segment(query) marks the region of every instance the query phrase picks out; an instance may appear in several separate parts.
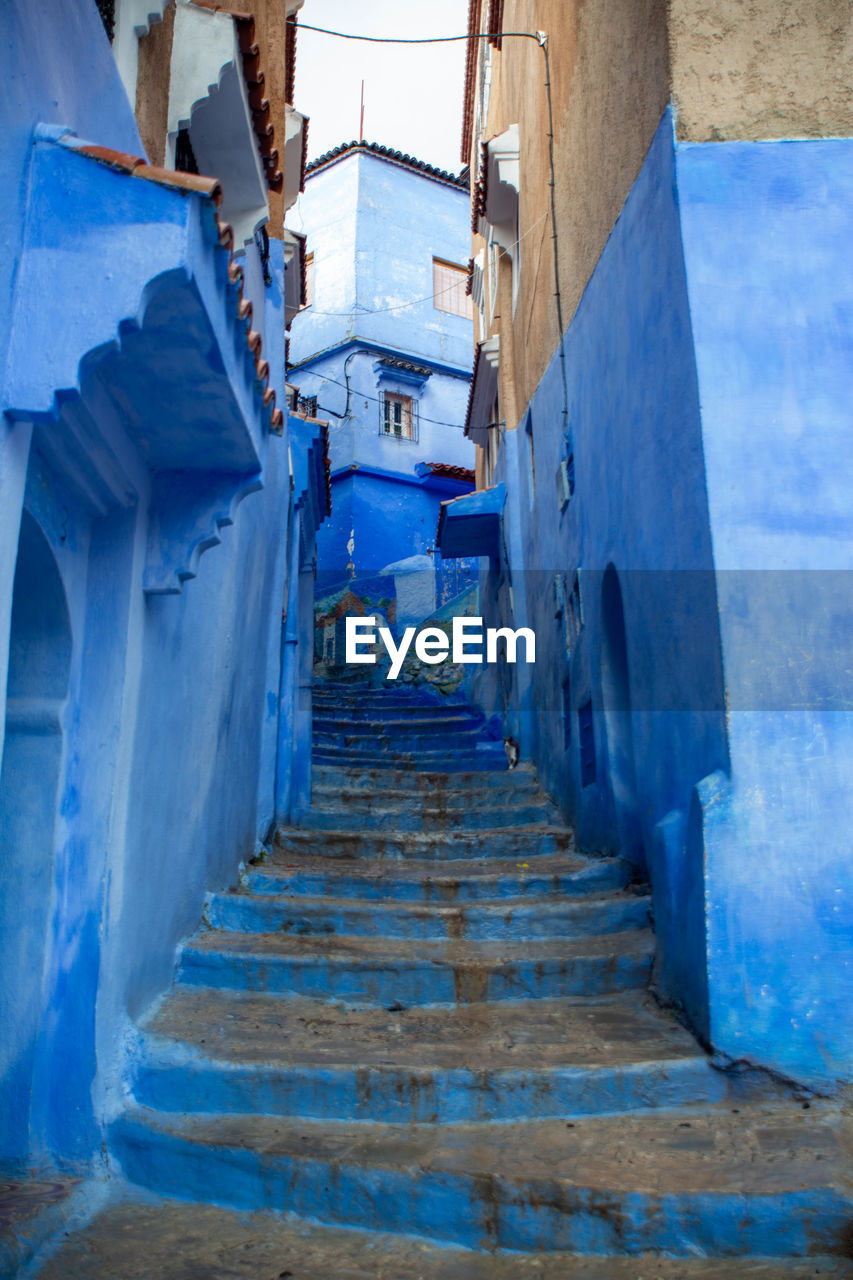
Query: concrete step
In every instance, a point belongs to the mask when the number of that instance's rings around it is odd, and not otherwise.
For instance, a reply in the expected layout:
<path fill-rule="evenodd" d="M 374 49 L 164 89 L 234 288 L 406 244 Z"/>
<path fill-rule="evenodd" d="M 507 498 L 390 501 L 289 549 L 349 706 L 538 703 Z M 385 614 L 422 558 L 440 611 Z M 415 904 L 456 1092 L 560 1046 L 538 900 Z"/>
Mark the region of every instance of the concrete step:
<path fill-rule="evenodd" d="M 497 827 L 506 828 L 548 823 L 557 817 L 554 808 L 549 803 L 491 806 L 487 808 L 432 807 L 427 797 L 421 801 L 413 798 L 411 793 L 397 793 L 407 798 L 405 804 L 353 803 L 317 804 L 297 815 L 296 824 L 302 829 L 319 831 L 336 830 L 357 824 L 362 831 L 385 830 L 408 831 L 473 831 Z"/>
<path fill-rule="evenodd" d="M 600 996 L 645 985 L 649 976 L 653 950 L 651 932 L 636 929 L 600 937 L 558 941 L 490 942 L 384 939 L 332 935 L 296 937 L 275 933 L 200 932 L 180 949 L 177 979 L 185 984 L 266 992 L 365 1005 L 451 1005 L 522 999 Z"/>
<path fill-rule="evenodd" d="M 337 699 L 319 700 L 315 698 L 311 701 L 314 719 L 335 719 L 342 717 L 354 723 L 396 721 L 413 717 L 428 723 L 454 720 L 460 717 L 476 718 L 481 725 L 484 719 L 481 713 L 466 704 L 454 704 L 438 705 L 410 700 L 389 702 L 386 698 L 367 705 L 360 701 L 345 702 Z"/>
<path fill-rule="evenodd" d="M 384 769 L 391 771 L 415 771 L 427 773 L 465 773 L 495 771 L 504 771 L 509 769 L 503 747 L 497 749 L 479 744 L 476 749 L 455 751 L 451 746 L 443 750 L 409 752 L 389 751 L 384 753 L 373 750 L 369 751 L 328 745 L 312 748 L 312 761 L 314 765 L 336 765 L 365 770 Z"/>
<path fill-rule="evenodd" d="M 331 1224 L 416 1234 L 462 1246 L 629 1256 L 662 1249 L 670 1256 L 841 1254 L 846 1248 L 853 1203 L 845 1123 L 839 1109 L 826 1104 L 805 1111 L 792 1104 L 752 1108 L 748 1117 L 723 1107 L 583 1118 L 469 1125 L 398 1125 L 298 1120 L 262 1115 L 179 1115 L 139 1109 L 129 1111 L 112 1125 L 111 1142 L 128 1177 L 161 1193 L 206 1199 L 246 1210 L 272 1209 Z"/>
<path fill-rule="evenodd" d="M 445 799 L 465 805 L 480 803 L 495 804 L 501 792 L 509 804 L 521 795 L 541 795 L 534 772 L 528 766 L 520 766 L 513 770 L 494 771 L 473 769 L 467 772 L 417 771 L 408 768 L 395 770 L 385 767 L 375 770 L 358 766 L 319 766 L 313 769 L 313 785 L 317 788 L 328 788 L 359 795 L 407 792 L 416 792 L 436 797 L 436 803 L 445 804 Z"/>
<path fill-rule="evenodd" d="M 579 855 L 536 858 L 533 863 L 491 859 L 436 862 L 413 859 L 376 865 L 368 862 L 347 863 L 322 856 L 289 856 L 279 854 L 245 874 L 244 887 L 252 894 L 264 893 L 363 899 L 374 901 L 451 904 L 503 899 L 525 901 L 550 895 L 573 897 L 623 888 L 631 877 L 631 867 L 626 861 L 614 858 L 590 858 Z"/>
<path fill-rule="evenodd" d="M 712 1068 L 690 1035 L 671 1018 L 633 992 L 592 1002 L 548 1000 L 477 1004 L 447 1009 L 359 1009 L 250 993 L 178 986 L 146 1021 L 134 1082 L 135 1098 L 143 1105 L 164 1111 L 248 1112 L 316 1118 L 411 1123 L 449 1123 L 581 1116 L 659 1107 L 706 1105 L 730 1097 L 730 1081 Z M 732 1090 L 733 1106 L 741 1102 L 741 1091 Z"/>
<path fill-rule="evenodd" d="M 379 687 L 375 688 L 365 684 L 357 687 L 350 684 L 342 686 L 315 683 L 312 688 L 312 697 L 316 700 L 339 704 L 366 705 L 391 705 L 398 702 L 437 707 L 445 706 L 468 705 L 463 698 L 449 699 L 442 698 L 434 692 L 395 681 L 386 681 Z"/>
<path fill-rule="evenodd" d="M 421 861 L 510 858 L 517 860 L 568 853 L 575 847 L 573 833 L 568 827 L 535 824 L 527 827 L 491 828 L 478 831 L 365 831 L 349 829 L 316 831 L 295 827 L 281 827 L 275 832 L 274 847 L 284 855 L 322 852 L 326 858 L 351 859 L 402 860 L 411 858 Z"/>
<path fill-rule="evenodd" d="M 531 777 L 512 771 L 502 779 L 493 773 L 485 775 L 482 786 L 452 785 L 456 778 L 463 779 L 471 775 L 451 775 L 450 786 L 446 775 L 437 775 L 442 780 L 428 784 L 436 775 L 418 774 L 415 780 L 422 783 L 426 778 L 428 785 L 422 788 L 399 788 L 383 785 L 385 774 L 377 775 L 370 779 L 356 775 L 353 783 L 343 771 L 335 784 L 313 781 L 311 809 L 319 811 L 345 805 L 353 815 L 353 822 L 357 823 L 363 814 L 385 809 L 410 810 L 413 804 L 446 812 L 498 809 L 508 810 L 531 804 L 551 804 L 548 798 Z"/>
<path fill-rule="evenodd" d="M 211 894 L 205 909 L 205 921 L 211 928 L 247 933 L 284 933 L 294 937 L 339 936 L 503 942 L 531 939 L 573 939 L 649 927 L 651 899 L 626 892 L 560 902 L 546 897 L 517 904 L 505 900 L 453 906 L 391 903 L 341 898 L 238 893 Z"/>
<path fill-rule="evenodd" d="M 291 1275 L 296 1280 L 464 1280 L 672 1280 L 835 1280 L 850 1276 L 850 1264 L 843 1259 L 817 1255 L 807 1259 L 710 1259 L 697 1257 L 674 1259 L 644 1253 L 630 1258 L 576 1256 L 564 1253 L 476 1252 L 432 1244 L 412 1236 L 377 1233 L 300 1222 L 271 1213 L 239 1213 L 223 1208 L 157 1197 L 141 1199 L 138 1194 L 109 1207 L 85 1228 L 67 1239 L 39 1273 L 39 1280 L 105 1280 L 110 1277 L 126 1280 L 214 1280 L 271 1280 Z"/>
<path fill-rule="evenodd" d="M 314 736 L 331 733 L 354 735 L 410 736 L 414 734 L 429 737 L 453 734 L 460 730 L 480 732 L 483 724 L 483 717 L 470 714 L 431 716 L 414 713 L 381 718 L 363 717 L 358 718 L 339 712 L 324 712 L 319 715 L 315 709 L 312 722 Z"/>
<path fill-rule="evenodd" d="M 457 727 L 452 732 L 441 728 L 431 732 L 411 732 L 401 729 L 386 733 L 375 730 L 365 730 L 360 732 L 322 731 L 315 729 L 312 735 L 312 753 L 330 747 L 342 747 L 358 753 L 403 752 L 428 752 L 443 753 L 447 751 L 470 752 L 476 749 L 480 731 L 478 726 L 469 723 L 469 727 Z"/>

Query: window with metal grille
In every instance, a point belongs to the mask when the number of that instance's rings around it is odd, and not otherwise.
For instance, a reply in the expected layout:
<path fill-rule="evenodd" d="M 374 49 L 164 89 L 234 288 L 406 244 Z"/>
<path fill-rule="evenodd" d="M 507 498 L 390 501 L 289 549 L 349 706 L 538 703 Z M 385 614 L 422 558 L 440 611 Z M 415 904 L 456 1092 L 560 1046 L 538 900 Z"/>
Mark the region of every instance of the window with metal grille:
<path fill-rule="evenodd" d="M 417 441 L 417 417 L 416 406 L 411 397 L 385 392 L 381 398 L 381 412 L 380 433 L 397 439 L 413 441 Z"/>
<path fill-rule="evenodd" d="M 433 257 L 433 270 L 434 306 L 440 310 L 469 319 L 473 316 L 472 298 L 467 294 L 468 271 L 466 267 Z"/>
<path fill-rule="evenodd" d="M 596 762 L 592 705 L 591 701 L 587 701 L 578 711 L 579 746 L 580 758 L 581 782 L 582 788 L 596 781 Z"/>

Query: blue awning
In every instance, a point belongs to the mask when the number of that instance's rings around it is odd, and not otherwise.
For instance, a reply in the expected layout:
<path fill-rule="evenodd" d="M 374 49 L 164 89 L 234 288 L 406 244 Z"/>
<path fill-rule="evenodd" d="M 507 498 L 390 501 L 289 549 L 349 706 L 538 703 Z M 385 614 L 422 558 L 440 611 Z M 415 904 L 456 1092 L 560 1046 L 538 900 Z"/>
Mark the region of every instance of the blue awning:
<path fill-rule="evenodd" d="M 468 494 L 441 504 L 437 536 L 437 544 L 443 559 L 463 558 L 483 555 L 497 557 L 500 549 L 502 515 L 505 503 L 506 493 L 504 484 L 500 483 L 492 488 Z"/>

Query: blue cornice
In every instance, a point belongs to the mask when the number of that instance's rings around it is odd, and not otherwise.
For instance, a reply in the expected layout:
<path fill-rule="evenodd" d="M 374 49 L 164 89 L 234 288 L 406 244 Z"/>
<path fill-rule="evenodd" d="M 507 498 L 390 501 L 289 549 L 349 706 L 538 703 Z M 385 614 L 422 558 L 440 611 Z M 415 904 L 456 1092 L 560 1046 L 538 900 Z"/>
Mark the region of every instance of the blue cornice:
<path fill-rule="evenodd" d="M 370 340 L 354 337 L 333 344 L 327 348 L 299 362 L 288 365 L 288 374 L 305 369 L 317 361 L 328 358 L 332 354 L 355 348 L 362 348 L 366 354 L 371 354 L 409 360 L 437 372 L 469 381 L 472 375 L 472 367 L 463 368 L 399 349 L 388 347 Z"/>

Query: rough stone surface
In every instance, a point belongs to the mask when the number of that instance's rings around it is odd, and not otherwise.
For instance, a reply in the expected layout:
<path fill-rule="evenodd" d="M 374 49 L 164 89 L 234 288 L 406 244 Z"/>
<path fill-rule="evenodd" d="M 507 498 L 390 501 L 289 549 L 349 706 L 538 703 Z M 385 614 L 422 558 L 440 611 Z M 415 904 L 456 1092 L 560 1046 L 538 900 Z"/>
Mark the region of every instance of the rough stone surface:
<path fill-rule="evenodd" d="M 677 111 L 677 133 L 682 140 L 705 141 L 835 137 L 853 135 L 853 10 L 847 0 L 739 0 L 672 0 L 670 30 L 673 96 Z"/>
<path fill-rule="evenodd" d="M 446 1280 L 682 1280 L 822 1280 L 853 1276 L 853 1266 L 843 1260 L 817 1257 L 802 1261 L 744 1260 L 726 1260 L 687 1259 L 673 1260 L 649 1255 L 628 1259 L 571 1257 L 564 1255 L 490 1253 L 482 1256 L 465 1250 L 447 1249 L 416 1239 L 296 1224 L 265 1214 L 243 1215 L 216 1208 L 167 1200 L 159 1203 L 120 1203 L 102 1214 L 91 1227 L 69 1240 L 39 1273 L 39 1280 L 99 1280 L 120 1276 L 124 1280 L 272 1280 Z"/>

